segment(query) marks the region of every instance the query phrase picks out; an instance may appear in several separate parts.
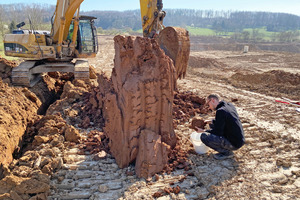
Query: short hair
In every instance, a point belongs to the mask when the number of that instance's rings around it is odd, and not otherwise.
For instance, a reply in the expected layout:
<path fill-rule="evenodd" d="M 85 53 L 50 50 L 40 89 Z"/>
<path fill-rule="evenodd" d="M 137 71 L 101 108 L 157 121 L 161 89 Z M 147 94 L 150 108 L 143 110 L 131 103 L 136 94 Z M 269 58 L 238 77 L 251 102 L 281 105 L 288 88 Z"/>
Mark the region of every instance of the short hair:
<path fill-rule="evenodd" d="M 219 101 L 220 100 L 220 96 L 217 94 L 209 94 L 211 95 L 207 96 L 207 100 L 214 99 L 218 100 Z"/>

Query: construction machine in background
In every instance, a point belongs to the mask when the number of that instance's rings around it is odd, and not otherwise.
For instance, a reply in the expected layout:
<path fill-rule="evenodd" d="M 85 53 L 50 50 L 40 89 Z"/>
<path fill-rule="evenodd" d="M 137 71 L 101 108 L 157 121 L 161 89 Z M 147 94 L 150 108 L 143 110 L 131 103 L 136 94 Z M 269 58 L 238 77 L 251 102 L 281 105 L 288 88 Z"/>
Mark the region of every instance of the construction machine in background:
<path fill-rule="evenodd" d="M 30 30 L 22 30 L 23 22 L 17 25 L 18 29 L 9 34 L 4 35 L 5 56 L 22 57 L 26 60 L 12 70 L 12 81 L 13 85 L 17 85 L 31 87 L 39 80 L 40 74 L 44 73 L 57 71 L 62 72 L 70 72 L 74 73 L 74 78 L 77 79 L 89 80 L 89 65 L 87 58 L 95 57 L 98 51 L 98 45 L 96 29 L 94 25 L 95 17 L 85 16 L 79 16 L 80 6 L 84 0 L 57 0 L 56 8 L 51 20 L 51 31 L 43 31 L 37 30 L 30 24 Z M 162 9 L 163 7 L 162 0 L 140 0 L 143 33 L 144 37 L 157 38 L 161 47 L 169 57 L 173 60 L 177 73 L 177 78 L 181 78 L 185 76 L 189 55 L 190 45 L 188 33 L 185 29 L 172 27 L 163 27 L 163 19 L 166 14 Z"/>
<path fill-rule="evenodd" d="M 143 34 L 144 37 L 157 38 L 161 49 L 163 49 L 166 54 L 173 60 L 177 75 L 177 79 L 184 78 L 186 73 L 190 51 L 190 41 L 188 31 L 182 28 L 176 27 L 165 27 L 163 24 L 163 20 L 166 15 L 166 12 L 162 10 L 163 6 L 162 0 L 140 0 L 140 5 L 141 15 Z"/>
<path fill-rule="evenodd" d="M 26 58 L 26 60 L 12 70 L 12 81 L 13 85 L 18 85 L 31 87 L 39 80 L 40 74 L 47 72 L 52 72 L 56 71 L 63 72 L 73 72 L 75 79 L 89 80 L 89 64 L 86 58 L 95 57 L 98 50 L 98 46 L 96 30 L 94 23 L 94 17 L 84 16 L 79 16 L 80 5 L 84 0 L 57 0 L 56 8 L 51 20 L 51 32 L 35 30 L 31 23 L 30 26 L 30 30 L 22 30 L 21 27 L 24 23 L 18 24 L 18 30 L 16 30 L 11 34 L 6 34 L 4 37 L 4 41 L 5 55 L 10 56 Z"/>

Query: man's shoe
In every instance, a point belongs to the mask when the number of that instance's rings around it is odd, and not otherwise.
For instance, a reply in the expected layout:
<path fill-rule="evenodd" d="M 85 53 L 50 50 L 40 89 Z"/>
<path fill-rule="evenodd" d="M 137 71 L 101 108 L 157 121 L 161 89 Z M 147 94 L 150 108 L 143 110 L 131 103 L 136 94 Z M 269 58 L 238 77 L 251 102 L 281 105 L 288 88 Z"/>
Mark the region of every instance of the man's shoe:
<path fill-rule="evenodd" d="M 230 158 L 232 158 L 234 155 L 235 154 L 231 151 L 224 153 L 217 153 L 213 155 L 214 158 L 218 160 L 222 160 Z"/>

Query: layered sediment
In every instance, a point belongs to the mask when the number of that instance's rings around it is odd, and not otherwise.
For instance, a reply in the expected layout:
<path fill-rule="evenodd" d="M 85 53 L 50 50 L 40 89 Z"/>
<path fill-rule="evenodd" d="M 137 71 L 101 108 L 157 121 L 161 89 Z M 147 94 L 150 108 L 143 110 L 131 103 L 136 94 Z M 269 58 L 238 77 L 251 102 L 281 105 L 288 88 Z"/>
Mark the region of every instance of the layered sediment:
<path fill-rule="evenodd" d="M 27 88 L 14 88 L 10 87 L 0 79 L 0 153 L 0 165 L 8 165 L 13 159 L 13 152 L 18 150 L 19 143 L 22 139 L 24 133 L 29 123 L 33 123 L 35 117 L 38 109 L 41 103 L 34 93 L 30 92 Z"/>
<path fill-rule="evenodd" d="M 115 52 L 114 67 L 111 78 L 112 84 L 112 90 L 105 94 L 103 111 L 105 122 L 105 126 L 104 130 L 110 140 L 110 149 L 112 154 L 115 158 L 120 168 L 125 167 L 134 161 L 136 170 L 138 176 L 143 177 L 148 177 L 162 170 L 168 161 L 168 151 L 176 146 L 176 136 L 173 129 L 172 112 L 173 94 L 176 81 L 176 76 L 173 64 L 170 58 L 164 54 L 155 40 L 149 38 L 116 36 L 114 39 L 115 43 Z"/>

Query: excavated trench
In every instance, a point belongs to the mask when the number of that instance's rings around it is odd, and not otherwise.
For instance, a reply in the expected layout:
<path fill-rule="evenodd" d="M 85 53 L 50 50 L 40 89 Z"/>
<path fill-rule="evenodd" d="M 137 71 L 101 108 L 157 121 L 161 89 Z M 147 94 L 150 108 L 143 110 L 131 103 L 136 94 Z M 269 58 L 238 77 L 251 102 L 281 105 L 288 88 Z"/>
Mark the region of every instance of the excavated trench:
<path fill-rule="evenodd" d="M 189 169 L 190 167 L 187 161 L 187 151 L 180 148 L 180 139 L 173 133 L 176 125 L 184 123 L 197 114 L 204 113 L 208 111 L 204 106 L 205 99 L 191 93 L 174 91 L 176 82 L 174 68 L 170 58 L 165 55 L 154 40 L 146 38 L 115 36 L 115 59 L 114 67 L 111 77 L 107 78 L 104 74 L 97 74 L 97 83 L 88 84 L 80 80 L 73 80 L 72 74 L 50 73 L 44 76 L 42 81 L 29 90 L 25 88 L 15 88 L 10 85 L 9 72 L 15 65 L 1 58 L 0 70 L 2 79 L 0 86 L 1 103 L 0 108 L 0 140 L 1 156 L 0 179 L 0 197 L 11 199 L 18 197 L 22 199 L 46 199 L 50 189 L 50 176 L 56 171 L 62 168 L 63 163 L 68 162 L 67 158 L 58 157 L 68 148 L 78 144 L 82 155 L 86 153 L 98 155 L 102 152 L 110 153 L 116 160 L 118 167 L 123 168 L 134 162 L 135 168 L 135 173 L 140 177 L 148 178 L 159 172 L 170 172 L 175 169 Z M 88 134 L 84 136 L 81 135 L 88 130 Z"/>
<path fill-rule="evenodd" d="M 41 101 L 41 105 L 39 107 L 36 114 L 44 117 L 46 113 L 50 105 L 51 105 L 61 98 L 60 97 L 63 91 L 63 88 L 66 82 L 74 80 L 74 74 L 70 73 L 50 72 L 42 76 L 42 81 L 40 81 L 35 85 L 31 88 L 29 90 L 36 95 L 39 100 Z M 36 121 L 33 124 L 29 123 L 21 140 L 20 141 L 19 146 L 13 153 L 13 158 L 18 159 L 25 154 L 27 150 L 31 148 L 30 144 L 31 145 L 34 140 L 34 136 L 38 134 L 30 129 L 35 126 Z"/>

